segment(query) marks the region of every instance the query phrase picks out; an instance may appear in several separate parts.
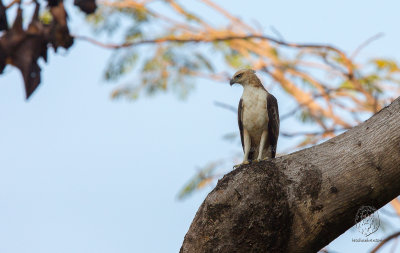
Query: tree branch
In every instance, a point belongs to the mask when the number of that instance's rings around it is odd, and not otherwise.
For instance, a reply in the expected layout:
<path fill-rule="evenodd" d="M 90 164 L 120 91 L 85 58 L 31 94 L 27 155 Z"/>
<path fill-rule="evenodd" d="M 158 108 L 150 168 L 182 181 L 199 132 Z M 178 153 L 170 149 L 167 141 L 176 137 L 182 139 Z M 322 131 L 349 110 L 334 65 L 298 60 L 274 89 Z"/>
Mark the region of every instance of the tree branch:
<path fill-rule="evenodd" d="M 372 42 L 382 37 L 383 37 L 384 34 L 383 33 L 379 33 L 369 38 L 359 46 L 357 47 L 355 51 L 351 54 L 350 59 L 353 59 L 359 54 L 361 50 L 367 46 Z"/>
<path fill-rule="evenodd" d="M 237 113 L 237 108 L 233 106 L 222 102 L 216 101 L 214 101 L 214 105 L 220 107 L 224 109 L 226 109 L 234 113 Z"/>
<path fill-rule="evenodd" d="M 89 37 L 80 35 L 73 36 L 77 39 L 84 40 L 94 44 L 105 48 L 116 49 L 129 47 L 147 44 L 154 44 L 171 42 L 182 43 L 192 43 L 213 42 L 217 42 L 233 40 L 241 40 L 258 39 L 267 40 L 276 44 L 287 47 L 298 48 L 303 48 L 322 49 L 336 52 L 345 60 L 350 61 L 350 59 L 346 56 L 344 52 L 330 45 L 318 44 L 314 44 L 310 43 L 306 44 L 290 43 L 279 40 L 269 36 L 256 34 L 251 34 L 247 35 L 234 35 L 209 37 L 202 35 L 195 37 L 186 38 L 170 37 L 165 37 L 154 39 L 145 40 L 141 40 L 133 42 L 129 42 L 120 44 L 108 43 L 110 44 L 99 42 Z"/>
<path fill-rule="evenodd" d="M 400 194 L 400 185 L 398 181 L 400 174 L 400 97 L 391 104 L 360 125 L 322 144 L 277 158 L 241 166 L 223 177 L 201 205 L 186 235 L 180 253 L 210 252 L 316 252 L 353 226 L 357 211 L 363 204 L 380 208 Z"/>
<path fill-rule="evenodd" d="M 400 218 L 400 200 L 397 198 L 396 198 L 392 200 L 391 203 L 393 208 L 396 212 L 396 213 Z"/>
<path fill-rule="evenodd" d="M 399 236 L 400 236 L 400 232 L 397 232 L 389 236 L 379 243 L 370 253 L 375 253 L 385 244 L 389 241 Z"/>

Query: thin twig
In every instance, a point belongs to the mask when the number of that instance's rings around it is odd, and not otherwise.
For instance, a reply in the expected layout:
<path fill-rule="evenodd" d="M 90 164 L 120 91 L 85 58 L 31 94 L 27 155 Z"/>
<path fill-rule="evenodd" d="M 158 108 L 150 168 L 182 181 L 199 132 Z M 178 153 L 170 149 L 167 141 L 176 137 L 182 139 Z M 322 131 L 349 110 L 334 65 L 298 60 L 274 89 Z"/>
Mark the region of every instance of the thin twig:
<path fill-rule="evenodd" d="M 227 11 L 223 8 L 212 1 L 208 0 L 200 0 L 203 2 L 230 20 L 234 23 L 234 24 L 239 25 L 253 32 L 255 32 L 255 29 L 241 21 L 240 19 L 232 15 Z"/>
<path fill-rule="evenodd" d="M 289 137 L 302 136 L 306 135 L 307 136 L 314 136 L 323 135 L 329 133 L 335 133 L 333 132 L 348 130 L 348 128 L 339 128 L 337 129 L 328 129 L 324 131 L 318 132 L 293 132 L 295 133 L 280 132 L 280 136 L 281 135 L 285 137 Z"/>
<path fill-rule="evenodd" d="M 220 107 L 224 109 L 226 109 L 232 112 L 237 113 L 237 109 L 233 106 L 222 102 L 216 101 L 214 101 L 214 105 Z"/>
<path fill-rule="evenodd" d="M 282 41 L 284 41 L 284 37 L 282 35 L 274 26 L 270 26 L 271 31 L 274 33 L 275 33 L 276 36 Z"/>
<path fill-rule="evenodd" d="M 350 59 L 354 59 L 359 53 L 361 50 L 367 46 L 372 42 L 384 36 L 384 34 L 382 33 L 378 33 L 371 37 L 367 39 L 367 40 L 357 47 L 355 51 L 351 54 Z"/>
<path fill-rule="evenodd" d="M 393 208 L 396 212 L 399 217 L 400 217 L 400 200 L 397 198 L 394 199 L 390 202 Z"/>
<path fill-rule="evenodd" d="M 392 245 L 391 251 L 389 252 L 394 253 L 396 248 L 397 248 L 397 243 L 398 245 L 399 238 L 397 237 Z"/>
<path fill-rule="evenodd" d="M 375 253 L 385 244 L 389 241 L 399 236 L 400 236 L 400 232 L 397 232 L 389 236 L 380 242 L 370 253 Z"/>
<path fill-rule="evenodd" d="M 5 8 L 8 9 L 14 5 L 15 4 L 20 3 L 20 0 L 13 0 L 12 2 L 8 4 Z"/>

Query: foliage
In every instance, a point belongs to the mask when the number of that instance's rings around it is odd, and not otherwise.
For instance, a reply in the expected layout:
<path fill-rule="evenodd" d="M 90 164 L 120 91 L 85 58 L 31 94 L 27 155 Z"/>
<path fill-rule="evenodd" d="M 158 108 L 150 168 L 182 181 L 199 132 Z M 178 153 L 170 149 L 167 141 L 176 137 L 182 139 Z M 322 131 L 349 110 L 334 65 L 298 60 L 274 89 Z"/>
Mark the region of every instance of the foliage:
<path fill-rule="evenodd" d="M 114 80 L 134 72 L 135 78 L 130 85 L 115 90 L 111 96 L 116 97 L 138 98 L 142 94 L 151 94 L 173 90 L 183 97 L 193 88 L 193 77 L 205 77 L 218 81 L 227 82 L 229 77 L 226 70 L 218 70 L 210 63 L 216 60 L 224 61 L 229 72 L 233 72 L 239 68 L 248 67 L 256 69 L 264 78 L 277 84 L 297 104 L 290 116 L 296 117 L 302 122 L 316 124 L 320 130 L 306 134 L 300 146 L 310 145 L 332 136 L 361 122 L 360 116 L 376 112 L 389 103 L 399 92 L 399 79 L 397 63 L 390 59 L 373 59 L 363 65 L 355 61 L 356 55 L 369 41 L 363 44 L 351 57 L 342 51 L 329 45 L 317 44 L 300 44 L 290 43 L 264 35 L 257 29 L 235 17 L 210 0 L 199 1 L 211 10 L 216 11 L 227 24 L 223 27 L 214 26 L 194 11 L 188 11 L 187 5 L 174 0 L 164 1 L 106 1 L 91 22 L 97 32 L 125 33 L 125 40 L 119 44 L 100 44 L 117 50 L 111 58 L 105 73 L 105 80 Z M 201 42 L 203 46 L 196 45 Z"/>
<path fill-rule="evenodd" d="M 173 91 L 183 98 L 194 88 L 193 77 L 204 77 L 219 81 L 227 82 L 229 78 L 226 69 L 218 70 L 210 63 L 219 60 L 225 63 L 228 71 L 233 72 L 239 68 L 250 67 L 257 70 L 265 79 L 275 83 L 297 104 L 293 110 L 287 113 L 285 118 L 294 117 L 306 124 L 317 126 L 315 132 L 297 134 L 305 137 L 295 147 L 311 145 L 330 137 L 361 122 L 363 117 L 378 111 L 399 94 L 399 71 L 397 63 L 390 59 L 375 58 L 365 63 L 356 62 L 355 57 L 365 43 L 350 56 L 333 46 L 321 44 L 300 44 L 290 43 L 264 35 L 257 29 L 232 15 L 210 0 L 200 0 L 202 4 L 219 14 L 225 21 L 225 26 L 215 26 L 199 13 L 186 7 L 188 3 L 178 2 L 174 0 L 160 1 L 135 1 L 119 0 L 103 2 L 94 15 L 88 16 L 87 20 L 97 34 L 105 33 L 109 36 L 121 34 L 124 40 L 115 44 L 106 44 L 90 40 L 100 45 L 115 50 L 108 63 L 104 76 L 106 80 L 115 81 L 124 76 L 134 73 L 129 85 L 118 88 L 111 94 L 113 98 L 123 97 L 135 99 L 144 94 L 150 95 Z M 282 130 L 282 135 L 287 137 L 296 136 L 296 133 L 286 133 Z M 76 39 L 88 39 L 78 35 Z"/>
<path fill-rule="evenodd" d="M 350 54 L 330 45 L 322 44 L 301 44 L 291 43 L 265 35 L 258 29 L 231 14 L 211 0 L 200 0 L 196 2 L 201 4 L 218 15 L 224 25 L 214 25 L 208 20 L 205 11 L 190 10 L 186 7 L 193 2 L 170 0 L 161 1 L 149 0 L 105 0 L 94 14 L 85 17 L 96 35 L 104 34 L 110 38 L 120 37 L 124 39 L 111 44 L 102 43 L 88 37 L 76 35 L 75 39 L 88 41 L 100 46 L 114 50 L 105 70 L 104 79 L 111 81 L 116 81 L 125 76 L 133 76 L 130 84 L 114 90 L 111 97 L 118 98 L 138 99 L 143 94 L 150 95 L 172 91 L 184 98 L 195 87 L 194 80 L 198 77 L 208 78 L 216 81 L 227 82 L 230 76 L 226 73 L 245 67 L 253 68 L 266 80 L 280 88 L 296 104 L 292 110 L 281 111 L 281 122 L 292 117 L 305 124 L 312 124 L 316 131 L 292 133 L 281 131 L 281 136 L 290 137 L 300 136 L 304 138 L 292 148 L 311 145 L 333 136 L 359 123 L 388 104 L 399 95 L 400 71 L 398 63 L 392 59 L 375 58 L 365 62 L 358 62 L 356 57 L 360 50 L 378 36 L 373 37 L 361 45 L 354 53 Z M 216 170 L 224 166 L 211 163 L 200 170 L 181 191 L 179 198 L 183 198 L 212 180 L 218 175 Z M 40 24 L 47 25 L 57 22 L 57 16 L 50 9 L 63 2 L 48 0 L 50 10 L 42 12 Z M 0 29 L 9 28 L 5 14 L 9 6 L 4 6 L 0 1 Z M 0 71 L 9 61 L 3 46 L 0 50 Z M 74 1 L 82 10 L 91 11 L 92 2 L 86 0 L 86 6 L 84 1 Z M 224 63 L 224 69 L 218 69 L 212 63 L 216 61 Z M 233 140 L 235 135 L 229 134 L 226 139 Z M 8 32 L 4 31 L 2 37 L 3 42 Z"/>
<path fill-rule="evenodd" d="M 203 188 L 211 182 L 213 181 L 216 176 L 214 172 L 215 172 L 217 168 L 221 165 L 221 162 L 212 162 L 201 168 L 200 167 L 198 171 L 193 177 L 193 178 L 188 181 L 181 190 L 178 195 L 178 199 L 182 200 L 188 197 L 194 192 L 199 189 Z"/>
<path fill-rule="evenodd" d="M 294 148 L 312 145 L 352 127 L 390 103 L 399 93 L 399 71 L 398 64 L 390 59 L 375 58 L 365 63 L 360 63 L 355 60 L 359 51 L 378 36 L 365 42 L 350 56 L 338 49 L 329 45 L 319 44 L 295 44 L 263 35 L 261 31 L 244 22 L 209 0 L 199 1 L 211 10 L 216 11 L 227 22 L 224 27 L 214 26 L 198 13 L 185 7 L 189 4 L 173 0 L 163 1 L 120 1 L 106 1 L 100 10 L 112 14 L 105 16 L 100 14 L 101 21 L 92 22 L 96 31 L 115 32 L 120 29 L 125 36 L 125 40 L 119 44 L 100 44 L 104 47 L 117 49 L 110 61 L 105 74 L 106 80 L 115 80 L 131 73 L 134 68 L 135 78 L 128 86 L 116 89 L 111 96 L 116 97 L 138 98 L 142 94 L 151 94 L 172 90 L 184 97 L 192 88 L 193 77 L 206 77 L 217 81 L 228 82 L 229 76 L 225 71 L 234 72 L 239 68 L 248 67 L 255 69 L 266 79 L 278 85 L 297 105 L 288 112 L 281 112 L 281 120 L 295 117 L 302 123 L 317 126 L 315 132 L 286 133 L 283 129 L 281 135 L 286 137 L 303 136 L 303 138 Z M 216 162 L 205 166 L 187 183 L 179 194 L 181 200 L 213 180 L 217 174 Z M 210 62 L 223 61 L 227 69 L 217 70 Z M 233 140 L 236 135 L 229 134 L 227 139 Z M 127 14 L 132 15 L 126 19 L 120 18 Z M 195 44 L 202 43 L 202 47 Z"/>

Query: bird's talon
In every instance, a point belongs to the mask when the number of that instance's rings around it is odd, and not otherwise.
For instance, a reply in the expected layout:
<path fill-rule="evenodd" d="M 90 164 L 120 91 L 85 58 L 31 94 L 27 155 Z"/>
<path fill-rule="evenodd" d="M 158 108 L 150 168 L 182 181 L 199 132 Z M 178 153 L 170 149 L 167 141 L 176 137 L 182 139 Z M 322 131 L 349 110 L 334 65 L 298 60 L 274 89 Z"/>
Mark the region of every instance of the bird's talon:
<path fill-rule="evenodd" d="M 245 161 L 241 163 L 233 166 L 234 170 L 235 169 L 243 165 L 246 165 L 250 163 L 249 161 Z"/>

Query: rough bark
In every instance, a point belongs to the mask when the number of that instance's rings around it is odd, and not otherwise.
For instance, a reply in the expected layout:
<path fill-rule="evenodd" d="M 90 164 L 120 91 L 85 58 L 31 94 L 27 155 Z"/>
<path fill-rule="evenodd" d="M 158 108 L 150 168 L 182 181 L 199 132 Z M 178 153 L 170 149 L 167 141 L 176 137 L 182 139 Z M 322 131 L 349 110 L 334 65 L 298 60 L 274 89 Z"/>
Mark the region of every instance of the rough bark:
<path fill-rule="evenodd" d="M 357 211 L 363 204 L 379 208 L 400 194 L 400 97 L 389 106 L 383 109 L 365 122 L 342 134 L 319 145 L 277 158 L 241 166 L 223 177 L 201 205 L 186 235 L 180 252 L 186 253 L 207 252 L 316 252 L 354 225 Z"/>

